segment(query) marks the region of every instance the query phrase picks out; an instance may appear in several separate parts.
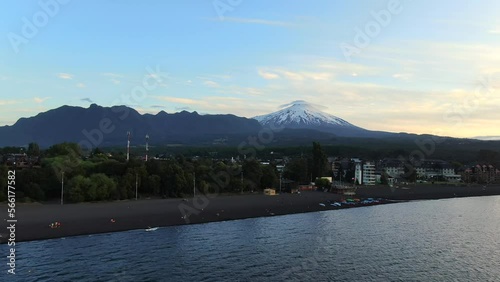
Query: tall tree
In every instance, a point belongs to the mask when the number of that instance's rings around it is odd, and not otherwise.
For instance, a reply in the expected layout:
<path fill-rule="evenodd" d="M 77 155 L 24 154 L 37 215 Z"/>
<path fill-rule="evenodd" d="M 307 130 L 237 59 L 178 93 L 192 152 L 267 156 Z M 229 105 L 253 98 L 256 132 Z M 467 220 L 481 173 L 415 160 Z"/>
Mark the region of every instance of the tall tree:
<path fill-rule="evenodd" d="M 33 142 L 28 144 L 27 155 L 31 157 L 36 156 L 40 156 L 40 148 L 38 144 Z"/>
<path fill-rule="evenodd" d="M 312 178 L 315 179 L 322 176 L 327 176 L 328 168 L 327 169 L 328 161 L 326 155 L 322 149 L 320 144 L 317 142 L 313 142 L 313 147 L 312 154 L 313 152 L 312 169 Z"/>

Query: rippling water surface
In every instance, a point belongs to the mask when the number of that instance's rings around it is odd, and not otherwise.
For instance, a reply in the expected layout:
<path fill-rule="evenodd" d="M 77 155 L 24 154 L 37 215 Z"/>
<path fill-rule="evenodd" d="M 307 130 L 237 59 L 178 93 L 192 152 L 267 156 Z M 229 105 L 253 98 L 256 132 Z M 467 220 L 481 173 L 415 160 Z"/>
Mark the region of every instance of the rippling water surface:
<path fill-rule="evenodd" d="M 353 281 L 500 281 L 500 197 L 477 197 L 403 203 L 324 212 L 290 215 L 185 226 L 161 228 L 154 232 L 134 231 L 22 243 L 17 246 L 17 273 L 15 277 L 5 275 L 7 268 L 3 262 L 5 270 L 0 281 L 53 281 Z M 7 254 L 6 245 L 1 245 L 2 254 Z"/>

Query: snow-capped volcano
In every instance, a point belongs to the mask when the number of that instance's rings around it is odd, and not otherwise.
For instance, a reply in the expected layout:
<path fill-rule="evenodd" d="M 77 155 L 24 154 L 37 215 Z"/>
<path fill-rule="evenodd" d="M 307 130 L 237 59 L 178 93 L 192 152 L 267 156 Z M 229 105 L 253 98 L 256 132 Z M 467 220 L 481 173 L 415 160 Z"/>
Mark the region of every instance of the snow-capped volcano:
<path fill-rule="evenodd" d="M 298 100 L 282 106 L 282 109 L 274 113 L 253 117 L 264 126 L 274 126 L 288 128 L 299 128 L 316 129 L 318 130 L 339 133 L 347 131 L 364 131 L 364 129 L 358 127 L 340 118 L 323 112 L 315 106 L 302 100 Z"/>

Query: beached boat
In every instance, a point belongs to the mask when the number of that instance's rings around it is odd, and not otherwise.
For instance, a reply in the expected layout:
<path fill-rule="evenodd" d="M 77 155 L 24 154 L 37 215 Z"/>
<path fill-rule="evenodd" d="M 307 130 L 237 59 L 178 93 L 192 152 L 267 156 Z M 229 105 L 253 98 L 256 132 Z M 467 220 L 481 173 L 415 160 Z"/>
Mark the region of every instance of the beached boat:
<path fill-rule="evenodd" d="M 149 232 L 150 231 L 154 231 L 158 229 L 158 227 L 149 227 L 146 229 L 144 230 Z"/>

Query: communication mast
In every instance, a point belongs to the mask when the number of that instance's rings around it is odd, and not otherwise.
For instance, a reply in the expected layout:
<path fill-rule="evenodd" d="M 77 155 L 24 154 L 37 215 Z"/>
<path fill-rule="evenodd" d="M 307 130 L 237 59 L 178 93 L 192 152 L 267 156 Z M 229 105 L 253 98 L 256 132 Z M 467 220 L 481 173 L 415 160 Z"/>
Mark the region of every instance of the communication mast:
<path fill-rule="evenodd" d="M 149 136 L 147 133 L 145 137 L 146 139 L 146 148 L 145 146 L 146 152 L 145 160 L 147 163 L 148 159 L 148 153 L 149 149 L 148 144 Z"/>
<path fill-rule="evenodd" d="M 129 130 L 127 133 L 127 159 L 126 157 L 127 161 L 129 161 L 130 153 L 130 140 L 131 134 Z"/>

